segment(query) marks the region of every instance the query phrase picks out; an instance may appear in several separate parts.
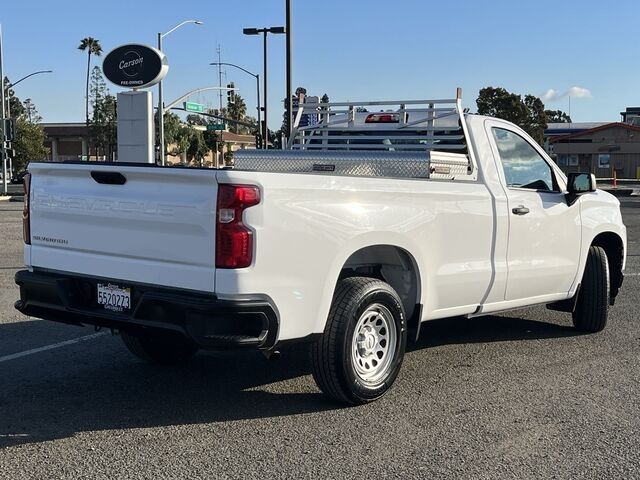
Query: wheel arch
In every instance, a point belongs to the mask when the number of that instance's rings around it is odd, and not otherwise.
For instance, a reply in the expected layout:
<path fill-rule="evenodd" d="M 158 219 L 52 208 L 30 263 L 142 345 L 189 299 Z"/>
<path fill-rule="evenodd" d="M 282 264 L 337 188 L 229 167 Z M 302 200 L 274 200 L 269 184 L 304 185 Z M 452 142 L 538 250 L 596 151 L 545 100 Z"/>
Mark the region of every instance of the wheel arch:
<path fill-rule="evenodd" d="M 623 270 L 625 253 L 624 248 L 624 241 L 619 235 L 611 231 L 605 231 L 596 235 L 591 242 L 589 246 L 598 246 L 604 249 L 609 265 L 611 285 L 611 296 L 612 302 L 617 295 L 622 284 L 623 278 Z"/>
<path fill-rule="evenodd" d="M 401 299 L 408 319 L 412 318 L 417 310 L 420 303 L 422 284 L 419 267 L 415 257 L 406 249 L 400 246 L 392 244 L 373 244 L 360 248 L 352 253 L 343 263 L 336 284 L 343 278 L 351 276 L 370 276 L 385 281 L 397 292 Z"/>

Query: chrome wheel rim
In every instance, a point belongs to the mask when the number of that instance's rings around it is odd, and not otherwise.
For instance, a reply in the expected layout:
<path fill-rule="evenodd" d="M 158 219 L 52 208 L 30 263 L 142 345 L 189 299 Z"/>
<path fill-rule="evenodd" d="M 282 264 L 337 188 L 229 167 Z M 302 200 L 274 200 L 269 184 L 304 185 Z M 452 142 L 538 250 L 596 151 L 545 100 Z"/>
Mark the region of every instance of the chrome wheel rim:
<path fill-rule="evenodd" d="M 386 374 L 395 356 L 397 345 L 397 330 L 393 315 L 388 308 L 381 304 L 377 303 L 369 306 L 359 319 L 354 330 L 351 348 L 352 361 L 356 375 L 365 383 L 372 384 L 379 382 Z"/>

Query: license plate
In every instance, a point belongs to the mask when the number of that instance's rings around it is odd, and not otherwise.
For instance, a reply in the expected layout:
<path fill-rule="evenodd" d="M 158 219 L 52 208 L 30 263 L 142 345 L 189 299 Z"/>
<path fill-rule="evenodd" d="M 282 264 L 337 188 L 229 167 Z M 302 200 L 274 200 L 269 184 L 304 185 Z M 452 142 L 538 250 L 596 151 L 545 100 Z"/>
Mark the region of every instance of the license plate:
<path fill-rule="evenodd" d="M 97 298 L 98 304 L 102 305 L 105 309 L 111 310 L 116 312 L 120 312 L 130 310 L 131 306 L 131 289 L 111 284 L 97 284 Z"/>

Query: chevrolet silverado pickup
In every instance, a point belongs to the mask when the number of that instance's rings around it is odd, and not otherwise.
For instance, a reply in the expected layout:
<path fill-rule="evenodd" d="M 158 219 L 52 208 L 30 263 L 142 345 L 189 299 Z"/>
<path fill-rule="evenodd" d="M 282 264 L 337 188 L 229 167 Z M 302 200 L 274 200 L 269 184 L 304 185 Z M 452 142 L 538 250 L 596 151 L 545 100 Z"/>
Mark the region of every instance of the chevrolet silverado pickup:
<path fill-rule="evenodd" d="M 123 158 L 118 162 L 31 163 L 24 184 L 24 269 L 15 275 L 21 293 L 15 307 L 25 315 L 65 323 L 109 328 L 120 333 L 126 346 L 138 357 L 160 363 L 183 361 L 200 349 L 245 347 L 261 349 L 268 357 L 288 342 L 308 342 L 313 376 L 321 391 L 342 402 L 358 404 L 376 400 L 391 387 L 401 367 L 407 339 L 417 338 L 422 322 L 454 316 L 474 317 L 539 304 L 570 313 L 576 328 L 587 333 L 601 331 L 622 284 L 625 265 L 626 235 L 617 198 L 596 188 L 594 175 L 586 173 L 564 174 L 537 143 L 518 127 L 503 120 L 466 113 L 459 92 L 454 99 L 352 103 L 300 103 L 288 147 L 281 150 L 246 150 L 234 153 L 234 167 L 221 169 L 161 167 Z"/>

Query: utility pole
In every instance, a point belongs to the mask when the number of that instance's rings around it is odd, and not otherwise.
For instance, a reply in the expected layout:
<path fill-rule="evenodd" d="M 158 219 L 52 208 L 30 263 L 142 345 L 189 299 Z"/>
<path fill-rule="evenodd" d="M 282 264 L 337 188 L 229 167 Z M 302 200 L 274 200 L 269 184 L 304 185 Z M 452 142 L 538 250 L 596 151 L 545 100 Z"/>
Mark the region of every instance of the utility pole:
<path fill-rule="evenodd" d="M 219 44 L 218 44 L 217 48 L 218 62 L 218 70 L 219 84 L 219 88 L 222 89 L 222 75 L 221 52 L 221 48 Z M 220 90 L 219 95 L 219 109 L 220 115 L 222 115 L 223 101 L 223 95 L 222 90 Z"/>

